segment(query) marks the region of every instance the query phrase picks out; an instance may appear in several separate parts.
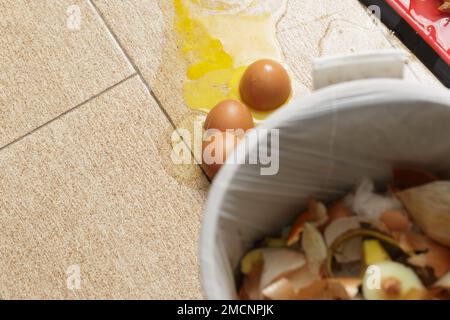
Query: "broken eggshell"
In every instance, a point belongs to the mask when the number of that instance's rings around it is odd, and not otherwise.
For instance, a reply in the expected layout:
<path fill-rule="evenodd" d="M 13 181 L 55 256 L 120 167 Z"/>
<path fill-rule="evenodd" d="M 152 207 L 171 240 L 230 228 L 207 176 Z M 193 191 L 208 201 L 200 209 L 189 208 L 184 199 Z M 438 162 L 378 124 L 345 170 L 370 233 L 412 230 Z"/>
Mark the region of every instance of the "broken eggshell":
<path fill-rule="evenodd" d="M 317 273 L 313 273 L 307 265 L 305 265 L 305 266 L 290 273 L 287 277 L 291 283 L 294 289 L 294 292 L 299 292 L 300 290 L 309 286 L 316 281 L 320 280 L 321 276 Z"/>
<path fill-rule="evenodd" d="M 287 300 L 294 299 L 298 300 L 337 299 L 351 299 L 357 296 L 359 292 L 359 288 L 361 284 L 361 279 L 357 278 L 343 278 L 323 279 L 318 275 L 312 274 L 306 266 L 289 275 L 274 282 L 263 290 L 263 297 L 273 300 Z"/>
<path fill-rule="evenodd" d="M 387 196 L 381 195 L 374 192 L 375 188 L 374 182 L 371 180 L 366 178 L 361 182 L 354 193 L 349 195 L 345 198 L 345 205 L 348 207 L 359 216 L 368 217 L 374 219 L 379 219 L 380 215 L 385 211 L 403 209 L 402 205 L 399 200 L 394 197 L 389 195 Z"/>
<path fill-rule="evenodd" d="M 404 232 L 409 230 L 413 226 L 407 214 L 404 210 L 388 210 L 381 214 L 379 219 L 390 231 L 395 232 Z"/>
<path fill-rule="evenodd" d="M 310 271 L 307 265 L 290 272 L 284 274 L 282 278 L 276 280 L 270 285 L 263 289 L 263 295 L 268 298 L 273 300 L 294 299 L 296 294 L 301 290 L 310 286 L 317 281 L 321 280 L 321 276 L 319 274 L 313 273 Z"/>
<path fill-rule="evenodd" d="M 287 239 L 287 245 L 290 246 L 298 242 L 300 238 L 300 236 L 303 231 L 304 225 L 306 222 L 311 220 L 313 216 L 311 212 L 309 211 L 305 211 L 297 218 L 290 230 Z"/>
<path fill-rule="evenodd" d="M 309 222 L 313 224 L 318 227 L 322 226 L 326 224 L 328 220 L 328 215 L 326 206 L 324 204 L 313 199 L 308 200 L 308 210 L 304 212 L 297 218 L 289 232 L 287 239 L 287 245 L 290 246 L 294 244 L 300 240 L 300 236 L 303 231 L 305 223 Z"/>
<path fill-rule="evenodd" d="M 306 262 L 304 255 L 299 252 L 293 250 L 285 249 L 262 249 L 263 259 L 263 270 L 260 283 L 261 289 L 265 288 L 275 280 L 280 278 L 289 272 L 300 268 L 304 266 Z"/>
<path fill-rule="evenodd" d="M 328 210 L 328 219 L 326 223 L 322 228 L 326 227 L 333 222 L 339 219 L 344 218 L 351 217 L 352 215 L 351 211 L 349 210 L 345 204 L 345 203 L 344 199 L 341 199 L 331 204 Z"/>
<path fill-rule="evenodd" d="M 413 219 L 416 224 L 428 237 L 446 246 L 450 246 L 450 181 L 438 181 L 432 183 L 399 192 L 396 194 Z"/>
<path fill-rule="evenodd" d="M 415 266 L 424 268 L 428 267 L 432 269 L 436 278 L 440 278 L 450 270 L 450 249 L 441 245 L 440 245 L 423 235 L 414 233 L 407 233 L 399 235 L 394 235 L 395 238 L 398 238 L 403 247 L 410 247 L 415 252 L 419 252 L 408 259 L 409 263 Z"/>
<path fill-rule="evenodd" d="M 341 284 L 345 289 L 350 298 L 355 298 L 359 293 L 359 289 L 362 284 L 362 279 L 360 278 L 333 278 L 332 280 L 337 282 Z"/>
<path fill-rule="evenodd" d="M 349 294 L 345 286 L 337 279 L 323 279 L 315 282 L 309 286 L 299 291 L 295 298 L 297 300 L 348 300 L 352 298 Z"/>
<path fill-rule="evenodd" d="M 287 279 L 285 278 L 281 278 L 268 286 L 264 289 L 263 289 L 262 293 L 265 298 L 273 300 L 289 300 L 293 298 L 295 294 L 294 289 L 291 282 Z"/>
<path fill-rule="evenodd" d="M 261 299 L 264 295 L 272 299 L 279 295 L 283 295 L 284 290 L 287 286 L 286 281 L 278 282 L 291 273 L 305 266 L 306 261 L 304 255 L 294 250 L 284 249 L 264 248 L 266 249 L 255 249 L 248 253 L 241 261 L 241 270 L 244 263 L 245 267 L 244 279 L 239 294 L 240 298 L 246 300 Z"/>
<path fill-rule="evenodd" d="M 383 232 L 387 231 L 386 227 L 382 223 L 377 220 L 365 217 L 353 216 L 354 217 L 343 218 L 336 220 L 327 227 L 324 232 L 324 235 L 326 243 L 329 246 L 339 237 L 343 234 L 351 230 L 360 229 L 365 225 L 368 225 L 372 228 Z"/>

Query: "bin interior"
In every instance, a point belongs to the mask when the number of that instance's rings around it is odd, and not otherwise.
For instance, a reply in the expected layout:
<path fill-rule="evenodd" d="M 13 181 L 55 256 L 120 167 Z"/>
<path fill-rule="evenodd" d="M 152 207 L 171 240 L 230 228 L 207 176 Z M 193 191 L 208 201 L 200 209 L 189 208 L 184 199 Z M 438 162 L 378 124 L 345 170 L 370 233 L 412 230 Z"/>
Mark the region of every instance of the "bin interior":
<path fill-rule="evenodd" d="M 270 176 L 260 175 L 260 165 L 227 165 L 215 179 L 206 205 L 201 242 L 201 260 L 202 282 L 206 297 L 212 299 L 236 299 L 236 286 L 235 277 L 241 257 L 257 241 L 268 235 L 276 234 L 298 216 L 306 206 L 307 199 L 312 196 L 319 200 L 327 202 L 342 196 L 364 177 L 373 178 L 378 184 L 390 180 L 392 165 L 412 165 L 425 168 L 445 177 L 450 177 L 450 93 L 446 90 L 424 90 L 420 87 L 399 81 L 385 80 L 371 80 L 337 85 L 316 92 L 304 99 L 295 101 L 268 120 L 261 128 L 279 128 L 280 140 L 278 153 L 280 166 L 278 174 Z M 256 144 L 248 152 L 257 152 Z M 238 148 L 245 148 L 242 143 Z"/>

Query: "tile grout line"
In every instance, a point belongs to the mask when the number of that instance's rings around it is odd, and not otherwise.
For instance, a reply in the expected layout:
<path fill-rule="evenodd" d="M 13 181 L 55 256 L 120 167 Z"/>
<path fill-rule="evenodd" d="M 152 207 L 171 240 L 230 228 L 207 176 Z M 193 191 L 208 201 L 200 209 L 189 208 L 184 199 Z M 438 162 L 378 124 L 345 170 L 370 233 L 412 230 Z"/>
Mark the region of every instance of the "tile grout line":
<path fill-rule="evenodd" d="M 102 21 L 108 32 L 115 42 L 122 53 L 131 65 L 142 82 L 150 95 L 155 101 L 162 112 L 167 119 L 175 131 L 181 136 L 172 118 L 164 108 L 160 100 L 150 86 L 146 80 L 143 76 L 140 70 L 136 64 L 134 60 L 129 54 L 116 35 L 113 31 L 111 27 L 108 23 L 103 15 L 95 4 L 93 0 L 88 0 L 88 2 L 92 7 Z M 212 182 L 201 165 L 199 165 L 200 169 L 204 174 L 208 181 Z M 193 151 L 189 145 L 182 138 L 182 140 L 189 149 L 194 157 Z"/>
<path fill-rule="evenodd" d="M 116 35 L 112 30 L 111 26 L 107 22 L 104 16 L 100 11 L 96 5 L 94 4 L 93 0 L 88 0 L 88 1 L 94 10 L 100 18 L 108 31 L 108 32 L 115 42 L 119 48 L 122 53 L 126 58 L 142 81 L 146 88 L 148 92 L 154 99 L 157 103 L 159 107 L 164 114 L 168 119 L 168 120 L 175 130 L 176 127 L 171 117 L 163 107 L 161 102 L 149 85 L 143 76 L 140 70 L 137 66 L 134 60 L 128 53 Z"/>
<path fill-rule="evenodd" d="M 111 86 L 92 96 L 86 100 L 70 109 L 65 111 L 54 118 L 42 124 L 25 134 L 17 138 L 3 146 L 0 147 L 0 152 L 12 145 L 20 141 L 36 132 L 55 121 L 76 110 L 107 92 L 119 86 L 133 77 L 137 76 L 137 73 L 135 72 L 122 80 Z"/>

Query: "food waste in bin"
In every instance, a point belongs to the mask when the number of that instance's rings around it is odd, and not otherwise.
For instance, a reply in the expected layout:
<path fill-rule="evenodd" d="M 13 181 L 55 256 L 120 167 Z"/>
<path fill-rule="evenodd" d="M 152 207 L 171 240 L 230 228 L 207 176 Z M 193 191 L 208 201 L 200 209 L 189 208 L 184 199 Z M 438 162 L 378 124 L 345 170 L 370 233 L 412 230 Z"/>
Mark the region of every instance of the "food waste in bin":
<path fill-rule="evenodd" d="M 248 300 L 345 300 L 356 299 L 379 300 L 411 300 L 450 299 L 450 181 L 446 181 L 425 170 L 414 168 L 393 168 L 393 180 L 378 190 L 371 179 L 365 179 L 351 192 L 342 198 L 326 204 L 311 198 L 308 202 L 308 206 L 291 225 L 283 229 L 276 235 L 269 235 L 263 239 L 240 260 L 239 299 Z"/>

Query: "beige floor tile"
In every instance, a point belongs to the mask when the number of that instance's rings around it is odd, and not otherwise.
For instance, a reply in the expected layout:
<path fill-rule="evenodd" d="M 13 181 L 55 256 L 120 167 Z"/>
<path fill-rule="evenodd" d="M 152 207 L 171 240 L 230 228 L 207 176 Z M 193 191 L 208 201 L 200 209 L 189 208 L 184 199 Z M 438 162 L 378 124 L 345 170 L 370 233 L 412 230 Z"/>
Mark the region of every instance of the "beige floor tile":
<path fill-rule="evenodd" d="M 324 19 L 337 13 L 342 10 L 342 4 L 345 0 L 336 1 L 322 0 L 287 0 L 287 9 L 284 17 L 279 22 L 277 26 L 278 31 L 282 31 L 306 24 Z"/>
<path fill-rule="evenodd" d="M 373 50 L 398 49 L 404 52 L 407 58 L 407 64 L 405 74 L 407 80 L 423 83 L 427 85 L 442 85 L 426 67 L 381 23 L 370 18 L 366 9 L 356 0 L 331 1 L 327 0 L 289 0 L 286 14 L 278 25 L 278 38 L 286 57 L 288 63 L 297 79 L 304 85 L 310 88 L 312 84 L 311 73 L 312 58 L 336 54 L 365 52 Z"/>
<path fill-rule="evenodd" d="M 377 29 L 359 25 L 351 20 L 344 19 L 341 17 L 329 17 L 304 24 L 278 32 L 278 37 L 283 49 L 287 62 L 296 78 L 304 85 L 310 89 L 312 86 L 312 63 L 313 59 L 318 57 L 336 54 L 364 52 L 366 51 L 391 48 L 387 40 L 381 35 Z"/>
<path fill-rule="evenodd" d="M 192 115 L 191 110 L 185 105 L 182 94 L 182 85 L 185 78 L 185 65 L 177 46 L 176 36 L 173 31 L 173 0 L 132 0 L 128 1 L 116 0 L 94 0 L 93 2 L 111 30 L 117 37 L 124 49 L 160 102 L 173 122 L 177 125 L 183 122 Z"/>
<path fill-rule="evenodd" d="M 196 165 L 183 169 L 177 168 L 169 161 L 170 149 L 167 140 L 172 129 L 167 120 L 137 76 L 118 85 L 90 102 L 75 109 L 0 152 L 0 253 L 0 298 L 200 298 L 197 253 L 201 211 L 208 183 Z M 81 288 L 75 291 L 67 290 L 67 270 L 72 265 L 80 266 Z"/>
<path fill-rule="evenodd" d="M 437 79 L 396 39 L 381 25 L 377 26 L 369 17 L 364 7 L 356 0 L 331 1 L 327 0 L 288 0 L 287 12 L 277 26 L 279 41 L 284 51 L 288 64 L 293 71 L 294 76 L 299 83 L 311 89 L 311 63 L 313 58 L 325 55 L 340 53 L 361 52 L 371 50 L 399 48 L 408 55 L 408 64 L 406 72 L 406 78 L 413 81 L 418 81 L 431 85 L 440 85 Z M 103 17 L 143 76 L 170 117 L 176 124 L 189 122 L 192 113 L 185 105 L 181 94 L 185 70 L 185 65 L 179 55 L 175 36 L 172 29 L 173 19 L 172 1 L 162 0 L 133 0 L 129 1 L 113 0 L 93 0 L 96 6 Z"/>
<path fill-rule="evenodd" d="M 88 1 L 80 0 L 62 0 L 58 1 L 44 0 L 36 1 L 14 0 L 0 1 L 0 147 L 9 143 L 116 83 L 135 72 L 107 31 L 105 26 Z"/>

